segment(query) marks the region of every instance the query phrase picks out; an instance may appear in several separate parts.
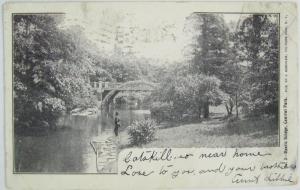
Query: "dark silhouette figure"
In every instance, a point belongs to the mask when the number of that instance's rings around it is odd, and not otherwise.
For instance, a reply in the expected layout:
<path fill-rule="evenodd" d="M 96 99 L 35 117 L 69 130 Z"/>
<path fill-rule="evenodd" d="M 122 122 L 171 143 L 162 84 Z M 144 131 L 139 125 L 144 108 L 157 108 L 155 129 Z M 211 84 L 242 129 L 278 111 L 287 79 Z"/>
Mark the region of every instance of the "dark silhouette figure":
<path fill-rule="evenodd" d="M 115 120 L 114 118 L 115 123 L 114 132 L 116 136 L 118 136 L 118 132 L 120 125 L 120 120 L 118 112 L 116 112 L 115 115 Z"/>

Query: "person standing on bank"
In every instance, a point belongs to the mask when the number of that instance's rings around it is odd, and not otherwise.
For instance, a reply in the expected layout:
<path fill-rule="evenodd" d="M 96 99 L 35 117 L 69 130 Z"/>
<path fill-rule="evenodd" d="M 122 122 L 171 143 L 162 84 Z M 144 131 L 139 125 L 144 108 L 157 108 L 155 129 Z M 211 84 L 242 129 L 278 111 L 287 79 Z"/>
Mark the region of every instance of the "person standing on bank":
<path fill-rule="evenodd" d="M 116 112 L 115 114 L 115 118 L 114 122 L 115 120 L 115 125 L 114 130 L 115 136 L 118 136 L 118 132 L 120 125 L 120 120 L 118 112 Z"/>

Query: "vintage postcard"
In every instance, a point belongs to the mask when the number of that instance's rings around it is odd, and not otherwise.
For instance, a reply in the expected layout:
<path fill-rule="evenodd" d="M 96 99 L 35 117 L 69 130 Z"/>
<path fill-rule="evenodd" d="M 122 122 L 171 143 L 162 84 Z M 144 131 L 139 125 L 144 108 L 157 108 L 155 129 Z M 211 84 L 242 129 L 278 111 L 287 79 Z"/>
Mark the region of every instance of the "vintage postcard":
<path fill-rule="evenodd" d="M 12 189 L 154 189 L 216 187 L 294 185 L 298 183 L 297 170 L 298 117 L 297 3 L 271 2 L 68 2 L 37 3 L 17 2 L 4 4 L 5 96 L 5 118 L 6 188 Z"/>

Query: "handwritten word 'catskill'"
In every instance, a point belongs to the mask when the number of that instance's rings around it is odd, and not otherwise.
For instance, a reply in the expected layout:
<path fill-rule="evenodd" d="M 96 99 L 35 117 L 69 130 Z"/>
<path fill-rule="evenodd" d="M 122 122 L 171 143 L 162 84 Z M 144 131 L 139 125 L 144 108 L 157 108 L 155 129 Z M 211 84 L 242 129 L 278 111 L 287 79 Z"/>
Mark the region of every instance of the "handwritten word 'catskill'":
<path fill-rule="evenodd" d="M 162 151 L 158 152 L 160 151 L 150 150 L 152 151 L 143 151 L 138 155 L 137 156 L 133 155 L 133 152 L 131 151 L 125 156 L 124 161 L 125 163 L 134 162 L 140 162 L 149 161 L 147 162 L 156 161 L 171 161 L 173 157 L 172 154 L 172 149 L 169 149 L 167 148 Z"/>

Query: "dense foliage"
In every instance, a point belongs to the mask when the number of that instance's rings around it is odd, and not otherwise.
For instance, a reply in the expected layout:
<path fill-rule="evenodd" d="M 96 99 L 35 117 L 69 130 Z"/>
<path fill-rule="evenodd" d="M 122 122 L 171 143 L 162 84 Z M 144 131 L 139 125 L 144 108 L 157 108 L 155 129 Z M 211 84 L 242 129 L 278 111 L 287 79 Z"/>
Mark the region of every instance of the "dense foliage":
<path fill-rule="evenodd" d="M 62 18 L 57 16 L 56 17 L 39 15 L 15 15 L 14 18 L 14 65 L 14 92 L 15 120 L 16 124 L 28 126 L 40 125 L 41 122 L 47 125 L 53 126 L 56 118 L 72 104 L 73 99 L 64 99 L 72 97 L 67 95 L 75 92 L 82 88 L 82 82 L 83 78 L 79 77 L 82 73 L 74 72 L 75 78 L 71 75 L 73 67 L 75 71 L 73 64 L 74 56 L 73 52 L 77 49 L 68 36 L 58 30 L 57 25 Z M 69 73 L 69 77 L 65 77 L 65 73 Z M 72 59 L 72 67 L 70 63 Z"/>
<path fill-rule="evenodd" d="M 278 15 L 254 15 L 246 18 L 242 23 L 236 34 L 237 46 L 240 50 L 239 54 L 240 60 L 248 63 L 247 72 L 244 77 L 244 98 L 245 96 L 244 104 L 251 115 L 271 114 L 277 116 L 278 112 L 278 102 L 279 86 L 278 82 L 279 78 L 279 64 L 278 19 Z"/>
<path fill-rule="evenodd" d="M 156 128 L 156 123 L 154 120 L 150 119 L 145 119 L 147 120 L 136 121 L 130 126 L 128 127 L 128 131 L 130 142 L 133 145 L 138 145 L 138 146 L 152 141 L 154 139 Z"/>
<path fill-rule="evenodd" d="M 14 15 L 13 20 L 13 43 L 14 89 L 14 106 L 15 112 L 14 117 L 16 126 L 20 127 L 25 126 L 55 126 L 57 118 L 65 112 L 69 112 L 76 108 L 85 108 L 97 106 L 97 92 L 92 89 L 90 82 L 97 81 L 112 81 L 123 82 L 134 80 L 147 78 L 149 80 L 153 79 L 153 73 L 147 63 L 132 56 L 109 56 L 101 53 L 93 43 L 85 37 L 83 30 L 80 26 L 73 26 L 66 28 L 61 27 L 60 25 L 64 19 L 63 15 L 36 15 Z"/>
<path fill-rule="evenodd" d="M 166 102 L 162 104 L 171 105 L 171 112 L 174 118 L 181 119 L 185 113 L 186 114 L 195 115 L 195 117 L 201 118 L 202 109 L 204 105 L 208 103 L 212 105 L 217 105 L 221 104 L 223 92 L 219 88 L 220 84 L 220 80 L 213 76 L 200 75 L 194 74 L 189 74 L 185 76 L 173 76 L 169 78 L 163 82 L 154 97 L 157 97 L 157 101 L 162 102 Z M 158 110 L 152 107 L 152 114 L 157 115 L 161 112 L 166 112 L 163 110 Z M 161 109 L 165 109 L 165 106 L 161 106 Z"/>
<path fill-rule="evenodd" d="M 187 53 L 187 64 L 182 62 L 180 66 L 174 64 L 168 71 L 159 89 L 153 93 L 154 101 L 158 101 L 161 105 L 156 104 L 152 109 L 152 114 L 160 120 L 172 118 L 183 119 L 184 114 L 193 115 L 197 115 L 200 119 L 202 114 L 205 119 L 209 116 L 209 106 L 223 103 L 227 111 L 228 116 L 232 115 L 234 110 L 237 118 L 239 115 L 239 109 L 243 111 L 242 115 L 249 116 L 277 115 L 278 111 L 278 58 L 279 54 L 278 37 L 278 17 L 275 15 L 251 15 L 241 18 L 234 28 L 229 28 L 233 25 L 227 25 L 221 14 L 209 14 L 193 13 L 186 21 L 185 31 L 192 33 L 190 42 L 185 49 L 190 49 Z M 168 115 L 165 110 L 170 110 Z"/>
<path fill-rule="evenodd" d="M 151 106 L 151 115 L 159 122 L 166 120 L 183 120 L 186 114 L 196 119 L 209 117 L 209 106 L 223 104 L 226 108 L 228 116 L 234 113 L 237 117 L 241 114 L 248 116 L 267 115 L 278 116 L 278 73 L 279 68 L 278 15 L 245 15 L 234 25 L 228 25 L 221 14 L 207 14 L 193 13 L 186 20 L 187 24 L 185 30 L 191 34 L 189 42 L 185 47 L 188 51 L 185 61 L 161 66 L 153 64 L 156 60 L 135 57 L 134 55 L 117 55 L 110 56 L 99 51 L 95 44 L 85 37 L 83 29 L 79 26 L 73 26 L 66 28 L 59 26 L 64 19 L 63 15 L 13 15 L 13 60 L 14 82 L 14 117 L 16 126 L 54 126 L 58 117 L 63 113 L 78 108 L 97 107 L 97 92 L 91 87 L 90 82 L 106 81 L 125 82 L 135 80 L 144 80 L 159 83 L 159 87 L 151 95 L 137 94 L 135 99 L 140 102 L 144 101 Z M 125 101 L 130 101 L 130 97 L 124 98 L 124 93 L 122 97 L 118 97 L 120 102 Z"/>
<path fill-rule="evenodd" d="M 155 119 L 158 123 L 162 122 L 163 121 L 168 121 L 176 119 L 172 116 L 176 114 L 173 113 L 174 110 L 173 107 L 170 103 L 162 102 L 156 101 L 158 102 L 153 102 L 151 105 L 150 111 L 151 113 L 151 118 Z"/>

